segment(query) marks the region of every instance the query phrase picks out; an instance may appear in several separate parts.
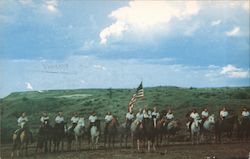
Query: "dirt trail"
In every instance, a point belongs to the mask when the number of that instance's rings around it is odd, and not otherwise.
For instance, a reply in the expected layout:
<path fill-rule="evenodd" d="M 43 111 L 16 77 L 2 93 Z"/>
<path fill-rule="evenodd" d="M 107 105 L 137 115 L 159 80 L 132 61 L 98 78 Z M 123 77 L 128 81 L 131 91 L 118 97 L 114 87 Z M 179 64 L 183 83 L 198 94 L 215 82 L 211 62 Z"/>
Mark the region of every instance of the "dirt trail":
<path fill-rule="evenodd" d="M 138 152 L 131 148 L 126 149 L 117 147 L 114 149 L 105 149 L 101 147 L 97 150 L 82 149 L 80 152 L 66 152 L 42 154 L 35 154 L 35 149 L 31 146 L 28 157 L 22 157 L 20 158 L 37 159 L 81 159 L 85 158 L 90 159 L 164 159 L 213 159 L 213 157 L 217 159 L 250 159 L 250 143 L 231 143 L 229 144 L 203 144 L 199 145 L 175 144 L 158 148 L 156 152 L 147 153 L 145 149 L 140 152 Z M 10 158 L 11 145 L 1 145 L 1 159 L 6 159 Z"/>

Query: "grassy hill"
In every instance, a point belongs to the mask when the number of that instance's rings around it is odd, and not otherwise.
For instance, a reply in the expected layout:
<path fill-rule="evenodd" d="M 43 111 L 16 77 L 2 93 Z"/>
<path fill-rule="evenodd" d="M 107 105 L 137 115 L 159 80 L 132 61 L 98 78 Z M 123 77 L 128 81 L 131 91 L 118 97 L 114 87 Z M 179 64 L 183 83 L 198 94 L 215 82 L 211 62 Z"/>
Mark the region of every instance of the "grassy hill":
<path fill-rule="evenodd" d="M 51 119 L 54 119 L 58 111 L 63 111 L 66 118 L 69 121 L 73 112 L 78 111 L 87 118 L 92 111 L 95 110 L 99 118 L 103 119 L 107 111 L 109 111 L 118 116 L 120 122 L 124 120 L 125 113 L 127 112 L 127 105 L 135 90 L 131 89 L 80 89 L 78 90 L 52 90 L 40 92 L 21 92 L 13 93 L 6 97 L 0 100 L 1 118 L 1 139 L 6 141 L 10 140 L 11 134 L 17 127 L 17 123 L 16 121 L 20 114 L 24 111 L 28 114 L 32 131 L 35 133 L 39 125 L 40 118 L 42 111 L 47 111 Z M 144 88 L 145 96 L 145 100 L 138 100 L 135 107 L 135 112 L 146 104 L 150 107 L 157 106 L 160 111 L 170 107 L 174 109 L 175 115 L 178 118 L 185 118 L 185 114 L 194 107 L 201 111 L 206 106 L 209 108 L 210 112 L 218 114 L 218 111 L 221 106 L 225 106 L 239 114 L 241 108 L 245 106 L 250 107 L 250 87 L 236 87 L 232 88 L 228 87 L 222 88 L 189 88 L 167 87 L 160 87 Z"/>

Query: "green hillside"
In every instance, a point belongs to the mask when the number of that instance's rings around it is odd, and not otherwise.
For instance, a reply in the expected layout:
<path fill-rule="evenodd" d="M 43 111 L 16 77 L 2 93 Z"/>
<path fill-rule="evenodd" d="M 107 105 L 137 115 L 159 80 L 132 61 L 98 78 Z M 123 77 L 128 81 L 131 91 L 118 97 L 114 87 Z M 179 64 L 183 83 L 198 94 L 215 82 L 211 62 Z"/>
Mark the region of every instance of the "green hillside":
<path fill-rule="evenodd" d="M 119 117 L 119 121 L 122 122 L 127 111 L 127 105 L 135 90 L 131 89 L 80 89 L 78 90 L 54 90 L 39 92 L 19 92 L 11 94 L 0 101 L 1 115 L 1 139 L 8 141 L 12 133 L 17 127 L 17 123 L 16 121 L 22 111 L 26 111 L 29 117 L 31 129 L 35 133 L 39 125 L 40 118 L 42 111 L 47 111 L 51 119 L 54 119 L 57 111 L 63 111 L 68 122 L 73 112 L 78 111 L 87 118 L 92 111 L 95 110 L 99 118 L 103 119 L 107 111 L 110 111 Z M 194 107 L 201 111 L 203 107 L 207 106 L 211 112 L 218 114 L 218 111 L 221 106 L 225 106 L 238 113 L 243 106 L 250 107 L 250 87 L 218 88 L 189 88 L 167 87 L 154 87 L 152 88 L 144 88 L 145 96 L 145 100 L 138 100 L 135 107 L 135 111 L 146 104 L 150 107 L 156 106 L 161 110 L 165 109 L 170 107 L 174 109 L 175 115 L 178 118 L 184 119 L 186 113 Z"/>

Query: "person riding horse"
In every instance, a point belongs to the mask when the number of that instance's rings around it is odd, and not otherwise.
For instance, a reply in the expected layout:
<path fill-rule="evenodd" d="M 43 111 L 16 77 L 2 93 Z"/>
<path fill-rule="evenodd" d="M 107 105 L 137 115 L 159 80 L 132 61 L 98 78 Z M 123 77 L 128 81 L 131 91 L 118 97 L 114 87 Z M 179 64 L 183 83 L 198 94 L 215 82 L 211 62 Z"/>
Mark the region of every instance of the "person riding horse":
<path fill-rule="evenodd" d="M 141 107 L 136 115 L 136 119 L 140 124 L 143 120 L 143 109 L 142 111 Z"/>
<path fill-rule="evenodd" d="M 159 120 L 160 114 L 155 106 L 153 109 L 153 112 L 151 113 L 154 124 L 154 128 L 156 128 L 157 122 L 158 118 Z"/>
<path fill-rule="evenodd" d="M 47 113 L 48 112 L 43 112 L 43 113 L 40 119 L 41 123 L 41 126 L 44 126 L 46 122 L 49 122 L 49 117 Z"/>
<path fill-rule="evenodd" d="M 94 110 L 89 117 L 88 120 L 89 118 L 90 123 L 89 128 L 89 132 L 91 128 L 91 127 L 96 125 L 95 124 L 95 123 L 97 119 L 96 113 Z"/>
<path fill-rule="evenodd" d="M 60 110 L 58 113 L 58 114 L 55 119 L 55 125 L 59 124 L 64 123 L 64 119 L 63 114 Z"/>
<path fill-rule="evenodd" d="M 28 121 L 28 117 L 27 117 L 25 112 L 23 112 L 20 117 L 19 117 L 17 121 L 18 125 L 18 129 L 14 132 L 19 138 L 20 136 L 20 134 L 25 130 L 27 130 L 30 140 L 31 138 L 31 143 L 33 143 L 33 136 L 28 127 L 27 124 L 29 120 Z"/>
<path fill-rule="evenodd" d="M 244 107 L 241 114 L 243 120 L 244 119 L 249 119 L 250 118 L 250 114 L 246 107 Z"/>
<path fill-rule="evenodd" d="M 106 133 L 107 132 L 107 128 L 108 126 L 111 122 L 113 118 L 113 116 L 111 112 L 107 112 L 107 113 L 104 119 L 105 119 L 105 125 L 104 132 Z"/>
<path fill-rule="evenodd" d="M 130 127 L 130 126 L 133 121 L 134 117 L 133 110 L 129 110 L 131 111 L 127 112 L 125 119 L 126 121 L 126 127 Z"/>
<path fill-rule="evenodd" d="M 194 120 L 200 119 L 200 117 L 196 109 L 194 108 L 191 113 L 189 117 L 189 123 L 190 121 L 189 126 L 189 131 L 191 131 L 191 126 Z"/>
<path fill-rule="evenodd" d="M 74 129 L 76 126 L 79 120 L 79 117 L 77 112 L 75 112 L 73 117 L 71 118 L 71 122 L 72 124 L 70 129 L 69 127 L 69 132 L 73 133 Z"/>
<path fill-rule="evenodd" d="M 201 120 L 202 118 L 201 126 L 203 129 L 204 122 L 208 119 L 209 115 L 208 109 L 206 108 L 205 107 L 201 114 Z"/>
<path fill-rule="evenodd" d="M 227 112 L 226 107 L 223 107 L 220 112 L 220 120 L 221 118 L 220 122 L 223 123 L 224 120 L 227 119 L 228 115 L 229 116 L 228 110 Z"/>
<path fill-rule="evenodd" d="M 168 109 L 168 111 L 165 117 L 166 119 L 166 125 L 167 127 L 168 123 L 172 121 L 173 119 L 174 121 L 174 115 L 172 109 Z"/>

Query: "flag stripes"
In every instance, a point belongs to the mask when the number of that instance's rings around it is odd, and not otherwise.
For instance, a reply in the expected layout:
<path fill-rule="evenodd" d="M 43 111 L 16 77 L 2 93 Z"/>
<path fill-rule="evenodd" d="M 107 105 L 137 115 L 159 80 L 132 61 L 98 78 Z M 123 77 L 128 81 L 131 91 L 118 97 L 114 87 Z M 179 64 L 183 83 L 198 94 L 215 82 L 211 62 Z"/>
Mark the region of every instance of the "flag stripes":
<path fill-rule="evenodd" d="M 133 95 L 129 102 L 128 107 L 128 111 L 130 112 L 133 108 L 136 102 L 137 98 L 142 98 L 143 100 L 144 96 L 144 92 L 142 82 L 141 82 L 137 89 L 135 94 L 133 94 Z"/>

